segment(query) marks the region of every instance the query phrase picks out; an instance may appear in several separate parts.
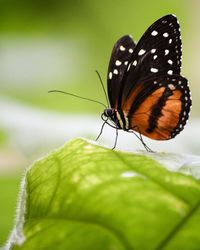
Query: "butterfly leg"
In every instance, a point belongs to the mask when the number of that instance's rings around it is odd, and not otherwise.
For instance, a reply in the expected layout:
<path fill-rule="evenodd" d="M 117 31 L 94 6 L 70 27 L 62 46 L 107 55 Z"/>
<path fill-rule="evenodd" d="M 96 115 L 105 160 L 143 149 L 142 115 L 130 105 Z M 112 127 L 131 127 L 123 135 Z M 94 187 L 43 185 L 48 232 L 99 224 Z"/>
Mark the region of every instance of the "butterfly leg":
<path fill-rule="evenodd" d="M 144 141 L 141 133 L 139 127 L 138 128 L 140 139 L 144 147 L 148 152 L 155 153 L 151 148 L 146 145 Z"/>
<path fill-rule="evenodd" d="M 104 123 L 103 123 L 99 134 L 95 140 L 96 142 L 98 140 L 101 135 L 103 131 L 103 129 L 105 125 L 107 122 L 108 121 L 104 121 Z"/>
<path fill-rule="evenodd" d="M 118 136 L 118 128 L 116 126 L 116 134 L 115 141 L 114 145 L 112 149 L 113 150 L 116 148 Z"/>
<path fill-rule="evenodd" d="M 132 128 L 131 129 L 137 128 L 137 130 L 139 134 L 139 136 L 133 131 L 132 130 L 130 131 L 127 132 L 135 133 L 134 134 L 142 143 L 147 152 L 155 153 L 155 151 L 154 151 L 146 145 L 142 137 L 142 135 L 138 126 L 135 126 Z"/>

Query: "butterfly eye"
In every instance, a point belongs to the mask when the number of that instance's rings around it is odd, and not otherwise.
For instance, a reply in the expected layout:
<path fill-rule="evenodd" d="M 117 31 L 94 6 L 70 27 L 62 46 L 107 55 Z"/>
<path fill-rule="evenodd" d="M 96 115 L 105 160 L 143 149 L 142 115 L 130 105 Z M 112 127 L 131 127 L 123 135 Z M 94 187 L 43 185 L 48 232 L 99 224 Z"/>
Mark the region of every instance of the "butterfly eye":
<path fill-rule="evenodd" d="M 107 117 L 111 117 L 112 116 L 114 112 L 113 113 L 113 109 L 109 108 L 108 108 L 104 110 L 104 115 Z"/>

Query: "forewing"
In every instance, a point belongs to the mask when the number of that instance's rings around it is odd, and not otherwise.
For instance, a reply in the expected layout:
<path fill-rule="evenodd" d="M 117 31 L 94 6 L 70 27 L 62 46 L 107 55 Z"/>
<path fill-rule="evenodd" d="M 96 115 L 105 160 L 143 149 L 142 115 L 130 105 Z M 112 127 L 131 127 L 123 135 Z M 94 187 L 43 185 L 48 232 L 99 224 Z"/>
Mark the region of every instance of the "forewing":
<path fill-rule="evenodd" d="M 127 68 L 127 71 L 123 80 L 123 84 L 121 86 L 122 98 L 118 104 L 119 109 L 121 104 L 129 95 L 133 91 L 137 84 L 139 84 L 145 79 L 151 78 L 156 75 L 167 75 L 180 74 L 181 61 L 182 53 L 182 47 L 180 31 L 180 27 L 178 21 L 176 17 L 172 15 L 167 15 L 158 20 L 149 27 L 140 40 L 134 50 Z"/>
<path fill-rule="evenodd" d="M 124 111 L 129 121 L 129 128 L 138 132 L 150 138 L 158 140 L 165 140 L 170 139 L 176 136 L 179 132 L 183 130 L 185 124 L 188 119 L 191 105 L 191 100 L 190 91 L 188 85 L 187 79 L 179 75 L 169 76 L 165 75 L 150 79 L 142 83 L 143 88 L 141 88 L 137 95 L 133 98 L 127 99 L 126 107 L 124 107 Z"/>
<path fill-rule="evenodd" d="M 107 81 L 107 85 L 108 95 L 111 107 L 116 107 L 117 101 L 118 98 L 120 94 L 120 90 L 122 82 L 123 77 L 132 54 L 136 45 L 132 39 L 129 35 L 125 35 L 117 41 L 113 48 L 109 64 L 108 70 Z"/>

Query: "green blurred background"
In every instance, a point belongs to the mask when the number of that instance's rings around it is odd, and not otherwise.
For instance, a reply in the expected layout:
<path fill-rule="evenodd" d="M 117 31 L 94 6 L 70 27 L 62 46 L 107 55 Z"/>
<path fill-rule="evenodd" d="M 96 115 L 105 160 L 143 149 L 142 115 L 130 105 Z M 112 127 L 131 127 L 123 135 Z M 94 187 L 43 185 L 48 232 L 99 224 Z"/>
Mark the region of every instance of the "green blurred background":
<path fill-rule="evenodd" d="M 177 16 L 181 25 L 183 45 L 183 73 L 190 81 L 190 85 L 193 92 L 193 104 L 192 119 L 197 125 L 200 93 L 198 92 L 199 58 L 200 49 L 199 48 L 200 34 L 199 30 L 200 20 L 199 14 L 200 4 L 198 0 L 189 1 L 185 0 L 146 1 L 142 0 L 113 1 L 109 0 L 95 1 L 89 0 L 85 1 L 77 0 L 52 0 L 48 1 L 2 0 L 0 4 L 0 84 L 1 88 L 0 95 L 0 245 L 5 242 L 13 225 L 18 191 L 21 177 L 24 172 L 24 168 L 30 164 L 39 157 L 62 143 L 56 140 L 56 131 L 48 130 L 43 144 L 37 139 L 38 133 L 30 135 L 28 127 L 36 127 L 40 130 L 40 123 L 36 123 L 44 116 L 53 114 L 53 123 L 58 118 L 68 114 L 73 120 L 80 116 L 83 122 L 87 122 L 86 117 L 100 117 L 103 107 L 63 95 L 55 94 L 46 94 L 49 89 L 60 89 L 106 102 L 95 71 L 98 68 L 105 84 L 108 63 L 113 45 L 118 38 L 125 34 L 132 34 L 137 42 L 145 30 L 145 29 L 161 16 L 171 13 Z M 93 139 L 94 134 L 89 132 L 79 131 L 82 135 Z M 71 133 L 68 122 L 64 119 L 68 133 Z M 45 128 L 52 122 L 48 117 L 47 123 L 43 122 Z M 198 147 L 194 145 L 193 153 L 198 153 Z M 48 140 L 50 136 L 55 136 L 50 143 Z M 83 124 L 77 123 L 77 130 Z"/>

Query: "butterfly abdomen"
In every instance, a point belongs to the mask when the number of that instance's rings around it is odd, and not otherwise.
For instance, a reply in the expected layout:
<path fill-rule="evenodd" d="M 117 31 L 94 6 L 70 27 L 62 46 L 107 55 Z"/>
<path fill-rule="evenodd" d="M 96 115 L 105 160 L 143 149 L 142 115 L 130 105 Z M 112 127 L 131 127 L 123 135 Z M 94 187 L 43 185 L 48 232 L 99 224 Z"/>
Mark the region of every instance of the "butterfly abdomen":
<path fill-rule="evenodd" d="M 125 130 L 129 130 L 129 120 L 126 113 L 125 113 L 121 110 L 116 110 L 115 112 L 116 116 L 117 124 L 119 128 Z"/>

